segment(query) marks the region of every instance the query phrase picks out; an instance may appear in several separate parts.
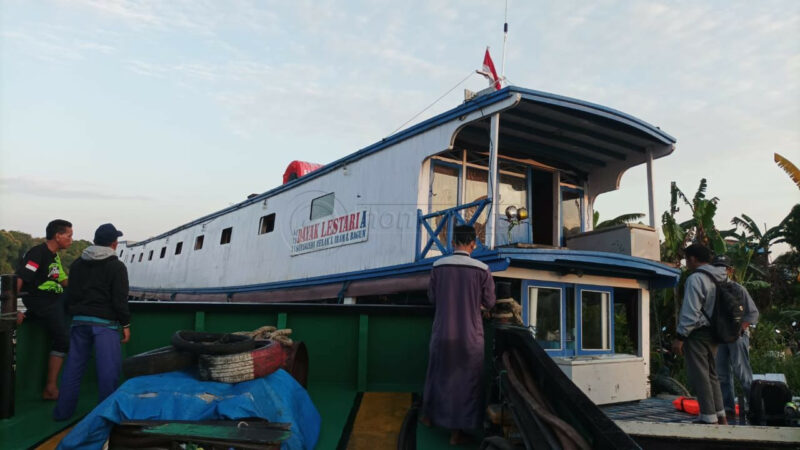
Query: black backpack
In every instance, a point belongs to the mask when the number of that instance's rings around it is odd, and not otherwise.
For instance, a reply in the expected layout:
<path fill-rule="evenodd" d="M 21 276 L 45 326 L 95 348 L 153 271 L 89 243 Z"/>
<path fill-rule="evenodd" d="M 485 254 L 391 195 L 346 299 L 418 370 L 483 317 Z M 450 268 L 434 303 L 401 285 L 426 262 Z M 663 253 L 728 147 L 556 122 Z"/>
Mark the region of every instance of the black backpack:
<path fill-rule="evenodd" d="M 716 297 L 714 307 L 710 317 L 703 307 L 702 312 L 708 320 L 716 338 L 721 343 L 733 343 L 742 335 L 742 320 L 744 315 L 746 299 L 741 287 L 728 279 L 718 283 L 711 274 L 701 270 L 697 271 L 709 277 L 714 283 L 716 287 Z"/>

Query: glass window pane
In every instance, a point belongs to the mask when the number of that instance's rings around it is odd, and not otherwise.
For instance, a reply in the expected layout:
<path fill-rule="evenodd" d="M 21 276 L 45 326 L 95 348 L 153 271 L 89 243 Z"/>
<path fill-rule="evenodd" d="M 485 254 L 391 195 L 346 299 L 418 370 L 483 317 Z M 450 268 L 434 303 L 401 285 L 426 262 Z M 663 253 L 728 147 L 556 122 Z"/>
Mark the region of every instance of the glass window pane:
<path fill-rule="evenodd" d="M 581 348 L 584 350 L 610 350 L 609 304 L 609 293 L 596 291 L 582 291 L 581 296 L 581 323 L 582 339 Z"/>
<path fill-rule="evenodd" d="M 458 198 L 459 168 L 434 163 L 433 168 L 433 178 L 431 188 L 431 212 L 439 211 L 451 208 L 457 206 L 458 202 Z"/>
<path fill-rule="evenodd" d="M 545 349 L 561 349 L 561 289 L 557 288 L 529 287 L 529 306 L 528 310 L 529 314 L 529 325 L 533 327 L 535 340 Z"/>
<path fill-rule="evenodd" d="M 467 168 L 467 173 L 465 187 L 465 197 L 462 204 L 466 204 L 485 199 L 487 198 L 487 177 L 488 173 L 487 170 L 471 168 Z M 485 207 L 474 224 L 476 232 L 477 238 L 480 242 L 485 242 L 485 229 L 487 214 L 487 210 Z M 466 221 L 470 220 L 476 211 L 478 207 L 473 207 L 463 210 L 462 216 Z"/>
<path fill-rule="evenodd" d="M 311 205 L 311 209 L 310 220 L 314 220 L 333 214 L 334 208 L 334 193 L 331 193 L 312 200 Z"/>
<path fill-rule="evenodd" d="M 498 220 L 497 225 L 496 241 L 498 245 L 504 245 L 509 243 L 528 242 L 528 233 L 529 221 L 518 224 L 511 229 L 511 237 L 510 242 L 508 233 L 509 223 L 505 218 L 505 211 L 508 206 L 513 206 L 517 208 L 527 208 L 527 179 L 524 177 L 518 177 L 505 174 L 500 174 L 499 179 L 499 206 L 498 210 L 501 220 Z"/>
<path fill-rule="evenodd" d="M 562 213 L 562 239 L 577 234 L 581 233 L 581 193 L 569 190 L 562 190 L 561 215 Z"/>

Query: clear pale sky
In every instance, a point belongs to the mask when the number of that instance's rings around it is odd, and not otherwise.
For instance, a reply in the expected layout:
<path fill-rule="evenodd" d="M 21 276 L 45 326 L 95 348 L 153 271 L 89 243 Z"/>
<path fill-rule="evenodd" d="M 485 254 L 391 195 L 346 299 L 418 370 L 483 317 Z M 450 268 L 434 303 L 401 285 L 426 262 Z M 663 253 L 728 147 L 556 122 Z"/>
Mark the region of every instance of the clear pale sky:
<path fill-rule="evenodd" d="M 144 239 L 279 185 L 286 165 L 294 159 L 327 163 L 382 139 L 479 67 L 488 44 L 500 71 L 504 1 L 200 1 L 63 0 L 31 2 L 0 0 L 0 227 L 43 236 L 46 223 L 56 217 L 73 221 L 76 238 L 90 239 L 97 225 L 112 220 L 130 241 Z M 678 139 L 676 152 L 655 162 L 657 216 L 668 207 L 669 182 L 674 181 L 691 197 L 702 177 L 708 178 L 711 195 L 721 197 L 717 227 L 728 228 L 730 218 L 743 212 L 766 226 L 776 225 L 800 199 L 800 191 L 773 161 L 774 151 L 800 164 L 800 1 L 509 1 L 510 30 L 505 73 L 511 84 L 583 99 L 618 109 L 658 126 Z M 596 205 L 604 219 L 626 212 L 647 212 L 644 167 L 625 174 L 619 191 L 601 196 Z M 463 88 L 483 89 L 487 82 L 475 74 L 416 121 L 457 106 L 463 98 Z"/>

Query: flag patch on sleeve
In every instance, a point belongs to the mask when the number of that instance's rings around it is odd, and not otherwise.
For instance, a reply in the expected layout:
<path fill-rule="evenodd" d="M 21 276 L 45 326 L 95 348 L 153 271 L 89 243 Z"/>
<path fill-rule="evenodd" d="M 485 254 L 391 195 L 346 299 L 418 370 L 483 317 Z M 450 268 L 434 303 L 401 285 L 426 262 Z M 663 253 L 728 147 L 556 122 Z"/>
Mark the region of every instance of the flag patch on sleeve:
<path fill-rule="evenodd" d="M 36 272 L 38 270 L 39 266 L 36 262 L 32 261 L 28 261 L 25 266 L 26 269 Z"/>

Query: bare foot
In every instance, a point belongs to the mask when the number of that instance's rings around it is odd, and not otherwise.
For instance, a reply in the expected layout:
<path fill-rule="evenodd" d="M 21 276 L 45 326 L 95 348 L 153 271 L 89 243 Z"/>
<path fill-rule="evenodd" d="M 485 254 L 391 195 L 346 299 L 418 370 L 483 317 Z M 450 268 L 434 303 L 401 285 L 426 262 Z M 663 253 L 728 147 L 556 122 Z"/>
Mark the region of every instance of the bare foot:
<path fill-rule="evenodd" d="M 431 421 L 428 417 L 422 416 L 419 420 L 420 423 L 427 427 L 431 427 L 432 426 L 432 422 Z"/>
<path fill-rule="evenodd" d="M 450 445 L 457 445 L 468 444 L 474 442 L 474 439 L 469 435 L 459 430 L 452 430 L 451 433 L 450 442 L 449 440 Z"/>
<path fill-rule="evenodd" d="M 42 398 L 45 400 L 57 400 L 59 396 L 59 391 L 57 387 L 55 387 L 49 386 L 44 389 L 42 393 Z"/>

